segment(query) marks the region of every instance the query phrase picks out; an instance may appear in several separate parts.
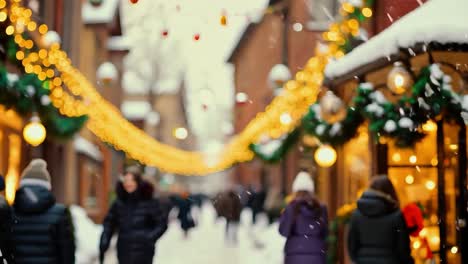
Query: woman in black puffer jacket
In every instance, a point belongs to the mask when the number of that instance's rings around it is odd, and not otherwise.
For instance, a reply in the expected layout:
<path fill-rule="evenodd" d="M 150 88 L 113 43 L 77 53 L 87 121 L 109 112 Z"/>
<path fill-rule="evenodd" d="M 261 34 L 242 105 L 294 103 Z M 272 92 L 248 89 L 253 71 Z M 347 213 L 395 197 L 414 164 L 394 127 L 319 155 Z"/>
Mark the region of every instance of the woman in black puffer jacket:
<path fill-rule="evenodd" d="M 359 264 L 413 264 L 415 260 L 411 257 L 409 233 L 406 226 L 404 218 L 400 209 L 397 194 L 390 180 L 385 176 L 378 176 L 373 179 L 369 190 L 367 190 L 357 202 L 357 210 L 352 214 L 348 242 L 348 249 L 350 256 L 354 263 Z"/>
<path fill-rule="evenodd" d="M 148 264 L 153 263 L 153 258 L 155 251 L 155 244 L 167 229 L 167 215 L 164 211 L 158 200 L 153 199 L 153 189 L 152 185 L 141 178 L 140 170 L 136 167 L 129 167 L 122 179 L 117 185 L 116 190 L 118 198 L 112 205 L 110 210 L 103 223 L 103 231 L 100 243 L 100 255 L 101 263 L 103 263 L 104 255 L 109 246 L 114 231 L 118 231 L 117 253 L 119 264 Z"/>

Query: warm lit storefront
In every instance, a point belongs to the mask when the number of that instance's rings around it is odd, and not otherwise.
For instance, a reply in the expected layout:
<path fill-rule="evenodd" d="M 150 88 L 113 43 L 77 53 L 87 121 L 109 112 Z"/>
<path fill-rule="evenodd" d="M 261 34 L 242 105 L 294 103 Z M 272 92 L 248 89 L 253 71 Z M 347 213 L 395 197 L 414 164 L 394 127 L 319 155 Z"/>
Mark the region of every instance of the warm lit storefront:
<path fill-rule="evenodd" d="M 7 110 L 2 106 L 0 104 L 0 174 L 5 175 L 6 185 L 6 197 L 9 202 L 14 200 L 16 188 L 19 176 L 21 163 L 22 139 L 21 133 L 23 126 L 23 119 L 12 110 Z"/>
<path fill-rule="evenodd" d="M 337 152 L 336 164 L 328 169 L 320 169 L 318 179 L 332 209 L 337 209 L 345 204 L 352 204 L 366 187 L 369 179 L 374 175 L 387 173 L 397 188 L 402 208 L 411 203 L 417 204 L 424 213 L 424 228 L 418 238 L 412 238 L 413 254 L 418 263 L 424 263 L 428 245 L 434 254 L 435 263 L 468 263 L 468 231 L 466 227 L 468 203 L 466 131 L 466 117 L 468 109 L 467 83 L 468 67 L 468 38 L 461 38 L 468 30 L 459 20 L 464 17 L 459 6 L 454 5 L 454 1 L 433 1 L 414 11 L 341 59 L 330 63 L 326 70 L 326 86 L 346 104 L 342 120 L 322 127 L 313 113 L 309 118 L 310 129 L 317 138 L 334 146 Z M 437 10 L 443 10 L 452 17 L 438 17 L 430 21 L 424 19 Z M 343 251 L 340 258 L 346 259 Z"/>

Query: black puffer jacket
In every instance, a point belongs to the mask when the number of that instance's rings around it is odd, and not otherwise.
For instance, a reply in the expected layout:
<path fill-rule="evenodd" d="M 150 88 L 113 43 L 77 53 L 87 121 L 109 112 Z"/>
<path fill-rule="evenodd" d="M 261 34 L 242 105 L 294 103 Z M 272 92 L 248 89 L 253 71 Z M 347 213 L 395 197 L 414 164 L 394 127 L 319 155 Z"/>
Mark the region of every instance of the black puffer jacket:
<path fill-rule="evenodd" d="M 151 264 L 155 251 L 155 244 L 159 238 L 163 235 L 167 228 L 167 215 L 161 206 L 158 200 L 153 199 L 153 187 L 148 183 L 143 181 L 134 193 L 128 194 L 123 188 L 122 184 L 119 182 L 117 186 L 117 200 L 113 203 L 109 212 L 104 221 L 100 245 L 101 257 L 108 248 L 113 234 L 118 229 L 118 236 L 117 249 L 118 259 L 120 264 Z"/>
<path fill-rule="evenodd" d="M 16 200 L 13 207 L 14 211 L 12 228 L 12 232 L 14 263 L 21 264 L 70 264 L 75 262 L 75 245 L 72 222 L 70 214 L 66 207 L 55 203 L 55 199 L 50 191 L 43 187 L 39 186 L 24 186 L 17 191 Z"/>
<path fill-rule="evenodd" d="M 6 200 L 0 194 L 0 252 L 1 250 L 0 257 L 0 263 L 4 264 L 4 259 L 8 261 L 10 260 L 11 246 L 10 240 L 11 234 L 10 230 L 11 222 L 11 212 Z"/>
<path fill-rule="evenodd" d="M 409 234 L 403 216 L 396 203 L 388 198 L 382 193 L 370 190 L 365 192 L 362 197 L 358 200 L 358 209 L 352 214 L 348 243 L 350 258 L 357 264 L 413 264 L 414 262 L 411 256 Z"/>

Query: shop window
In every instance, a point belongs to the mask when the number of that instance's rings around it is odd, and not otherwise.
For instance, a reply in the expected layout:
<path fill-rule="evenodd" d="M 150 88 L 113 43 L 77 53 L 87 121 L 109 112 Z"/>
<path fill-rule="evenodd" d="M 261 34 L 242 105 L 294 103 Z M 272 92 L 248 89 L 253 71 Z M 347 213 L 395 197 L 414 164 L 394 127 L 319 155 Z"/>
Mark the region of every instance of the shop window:
<path fill-rule="evenodd" d="M 346 204 L 355 202 L 360 195 L 368 186 L 368 180 L 370 177 L 370 164 L 369 141 L 369 136 L 367 130 L 367 126 L 364 125 L 359 128 L 359 135 L 344 145 L 343 150 L 344 155 L 343 156 L 344 161 L 343 178 L 347 182 L 343 183 L 344 188 L 344 193 L 343 202 Z"/>
<path fill-rule="evenodd" d="M 434 252 L 437 259 L 440 243 L 438 209 L 438 171 L 437 166 L 439 162 L 443 162 L 445 170 L 444 180 L 445 186 L 446 212 L 445 214 L 447 226 L 447 252 L 449 263 L 460 263 L 459 256 L 456 251 L 457 247 L 457 232 L 455 224 L 457 218 L 456 211 L 457 192 L 458 188 L 457 184 L 457 180 L 459 176 L 457 172 L 458 164 L 457 154 L 458 144 L 458 130 L 456 126 L 445 125 L 444 130 L 445 138 L 443 144 L 445 159 L 440 161 L 437 156 L 437 128 L 429 124 L 434 129 L 426 129 L 428 135 L 420 142 L 415 145 L 415 147 L 406 149 L 397 148 L 390 143 L 388 147 L 388 174 L 395 186 L 400 200 L 400 204 L 402 208 L 410 203 L 416 203 L 422 207 L 424 211 L 424 223 L 425 227 L 421 233 L 420 238 L 412 240 L 413 254 L 417 264 L 422 263 L 425 250 L 422 246 L 422 237 L 426 238 L 432 251 Z"/>

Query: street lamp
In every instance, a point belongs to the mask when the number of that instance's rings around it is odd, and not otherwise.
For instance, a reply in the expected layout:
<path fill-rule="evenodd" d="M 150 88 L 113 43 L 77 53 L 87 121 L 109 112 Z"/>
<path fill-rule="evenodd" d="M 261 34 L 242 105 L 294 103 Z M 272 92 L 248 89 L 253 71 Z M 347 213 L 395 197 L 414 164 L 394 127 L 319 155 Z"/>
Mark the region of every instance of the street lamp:
<path fill-rule="evenodd" d="M 46 130 L 37 114 L 33 114 L 33 115 L 29 123 L 24 127 L 23 132 L 23 136 L 26 142 L 35 147 L 40 145 L 41 144 L 42 144 L 46 137 Z"/>
<path fill-rule="evenodd" d="M 328 145 L 321 145 L 315 152 L 314 156 L 315 160 L 319 166 L 326 168 L 330 167 L 335 163 L 337 158 L 337 154 L 334 148 Z"/>
<path fill-rule="evenodd" d="M 400 95 L 404 93 L 412 86 L 413 82 L 411 74 L 405 68 L 401 62 L 395 62 L 393 68 L 390 72 L 388 76 L 387 83 L 388 88 L 394 93 L 398 95 Z"/>

